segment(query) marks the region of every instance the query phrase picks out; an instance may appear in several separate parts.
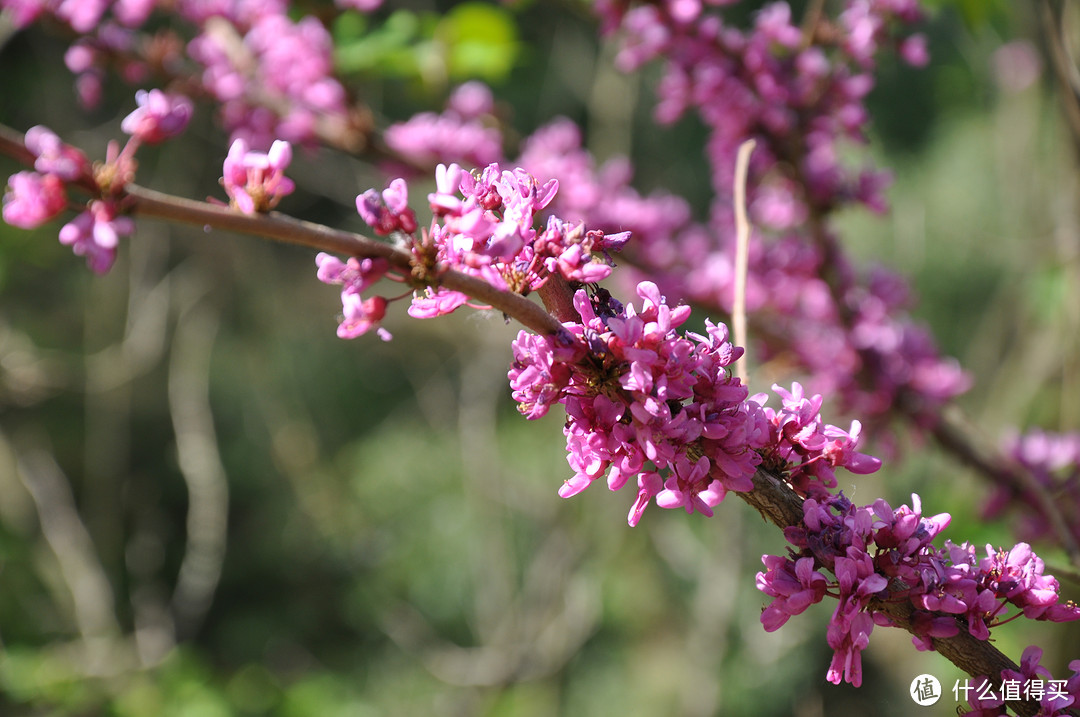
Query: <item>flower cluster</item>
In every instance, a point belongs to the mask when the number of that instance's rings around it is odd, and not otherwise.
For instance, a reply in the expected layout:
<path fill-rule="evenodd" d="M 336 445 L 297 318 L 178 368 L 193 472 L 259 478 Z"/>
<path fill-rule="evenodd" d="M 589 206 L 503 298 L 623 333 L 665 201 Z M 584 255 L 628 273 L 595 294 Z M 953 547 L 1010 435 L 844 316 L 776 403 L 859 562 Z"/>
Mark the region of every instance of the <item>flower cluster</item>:
<path fill-rule="evenodd" d="M 191 61 L 198 63 L 200 92 L 214 98 L 220 104 L 220 117 L 234 139 L 243 138 L 252 146 L 265 151 L 276 137 L 307 144 L 317 136 L 320 126 L 333 123 L 346 128 L 350 123 L 348 101 L 344 87 L 334 76 L 333 43 L 329 31 L 312 15 L 296 21 L 289 14 L 289 4 L 283 0 L 248 0 L 244 2 L 212 2 L 185 0 L 171 4 L 166 8 L 198 32 L 187 44 L 173 27 L 151 22 L 151 14 L 162 4 L 147 0 L 94 0 L 83 2 L 48 0 L 0 0 L 0 8 L 9 11 L 17 27 L 24 27 L 43 15 L 70 27 L 79 36 L 64 56 L 69 69 L 77 75 L 76 87 L 82 103 L 93 107 L 100 99 L 107 66 L 115 66 L 127 81 L 140 84 L 152 76 L 182 77 L 190 72 Z M 339 5 L 370 13 L 380 4 L 378 0 L 340 0 Z"/>
<path fill-rule="evenodd" d="M 673 253 L 668 236 L 636 232 L 646 270 L 663 272 L 663 289 L 709 307 L 732 308 L 734 212 L 731 203 L 736 153 L 744 139 L 757 139 L 748 185 L 748 206 L 754 223 L 747 305 L 778 335 L 787 337 L 786 346 L 770 345 L 766 350 L 791 354 L 810 372 L 814 389 L 841 399 L 843 409 L 872 421 L 901 404 L 919 420 L 933 414 L 941 404 L 966 389 L 969 382 L 953 361 L 942 360 L 927 333 L 907 319 L 905 300 L 893 291 L 896 281 L 858 280 L 824 222 L 830 212 L 854 202 L 881 211 L 886 178 L 875 170 L 848 166 L 842 160 L 844 144 L 864 142 L 868 116 L 863 100 L 872 87 L 875 58 L 883 49 L 894 48 L 912 64 L 925 64 L 925 39 L 905 32 L 922 14 L 916 0 L 849 0 L 836 18 L 819 17 L 814 26 L 799 28 L 787 2 L 774 2 L 762 8 L 746 30 L 705 13 L 702 3 L 650 3 L 627 9 L 627 3 L 614 1 L 598 5 L 608 29 L 618 29 L 622 44 L 617 63 L 628 72 L 658 58 L 664 64 L 655 118 L 669 124 L 693 108 L 711 132 L 706 151 L 717 195 L 708 227 L 679 235 L 693 237 Z"/>
<path fill-rule="evenodd" d="M 35 157 L 35 171 L 21 171 L 10 178 L 3 199 L 3 218 L 7 223 L 27 229 L 39 227 L 54 218 L 68 207 L 67 187 L 71 184 L 95 185 L 89 161 L 80 151 L 63 143 L 55 133 L 40 125 L 26 131 L 25 146 Z M 84 211 L 59 231 L 60 243 L 70 246 L 76 255 L 85 257 L 89 268 L 99 274 L 107 272 L 114 262 L 119 238 L 132 232 L 134 228 L 130 219 L 120 215 L 116 201 L 108 197 L 91 200 Z"/>
<path fill-rule="evenodd" d="M 640 310 L 619 304 L 604 293 L 591 295 L 580 289 L 573 300 L 581 323 L 564 323 L 569 335 L 537 336 L 522 332 L 513 344 L 514 362 L 508 376 L 521 412 L 531 419 L 543 415 L 554 402 L 565 405 L 568 460 L 574 474 L 559 491 L 562 497 L 575 495 L 606 474 L 609 488 L 616 491 L 633 478 L 637 485 L 637 495 L 627 520 L 636 526 L 647 504 L 655 498 L 659 506 L 709 514 L 729 490 L 746 491 L 752 488 L 751 476 L 761 459 L 754 449 L 762 447 L 769 436 L 763 413 L 746 400 L 748 391 L 727 369 L 743 352 L 728 341 L 726 327 L 706 322 L 706 335 L 689 333 L 684 337 L 675 330 L 689 318 L 689 306 L 668 307 L 655 284 L 643 281 L 636 290 L 643 302 Z"/>
<path fill-rule="evenodd" d="M 418 114 L 406 121 L 390 125 L 383 135 L 387 145 L 402 157 L 421 166 L 444 162 L 460 162 L 474 166 L 483 166 L 503 160 L 501 131 L 486 120 L 494 110 L 494 102 L 490 90 L 479 82 L 469 82 L 456 89 L 448 99 L 446 111 L 439 114 L 428 112 Z"/>
<path fill-rule="evenodd" d="M 54 132 L 42 126 L 34 126 L 26 132 L 24 143 L 26 147 L 35 157 L 35 171 L 21 171 L 10 177 L 3 199 L 3 220 L 9 224 L 27 229 L 33 229 L 47 222 L 59 214 L 67 205 L 66 184 L 88 176 L 90 171 L 89 161 L 79 150 L 64 144 Z"/>
<path fill-rule="evenodd" d="M 770 468 L 789 471 L 795 484 L 807 491 L 835 484 L 834 470 L 841 466 L 859 474 L 875 471 L 881 462 L 856 451 L 858 425 L 849 433 L 821 421 L 821 396 L 805 399 L 798 383 L 790 393 L 774 385 L 784 404 L 779 411 L 764 407 L 763 393 L 748 399 L 747 388 L 729 374 L 729 367 L 743 352 L 728 341 L 727 328 L 706 321 L 706 335 L 675 330 L 689 317 L 689 306 L 669 307 L 654 283 L 641 281 L 636 290 L 643 306 L 623 306 L 601 290 L 591 294 L 579 289 L 573 302 L 581 321 L 563 323 L 569 335 L 537 336 L 522 331 L 514 343 L 514 360 L 508 377 L 520 410 L 528 419 L 543 417 L 556 402 L 565 405 L 568 460 L 574 473 L 559 492 L 564 497 L 575 495 L 606 474 L 609 489 L 618 490 L 634 477 L 638 491 L 627 521 L 637 525 L 645 508 L 653 499 L 659 506 L 709 514 L 729 491 L 749 491 L 753 485 L 750 478 L 763 458 Z"/>
<path fill-rule="evenodd" d="M 311 16 L 295 21 L 286 14 L 285 3 L 235 3 L 234 13 L 246 6 L 262 8 L 252 19 L 225 14 L 223 23 L 216 8 L 210 17 L 202 19 L 203 31 L 188 44 L 188 55 L 204 66 L 202 81 L 204 86 L 220 104 L 221 119 L 234 138 L 243 138 L 253 147 L 264 148 L 279 137 L 300 144 L 314 139 L 318 122 L 330 117 L 344 123 L 348 114 L 345 89 L 333 75 L 333 43 L 330 34 L 316 18 Z"/>
<path fill-rule="evenodd" d="M 136 94 L 137 109 L 127 116 L 121 123 L 121 130 L 139 141 L 148 144 L 156 144 L 175 137 L 186 129 L 193 113 L 193 105 L 186 96 L 168 93 L 157 89 L 148 91 L 139 90 Z"/>
<path fill-rule="evenodd" d="M 755 318 L 770 327 L 770 335 L 786 337 L 783 343 L 771 341 L 763 348 L 767 356 L 785 353 L 810 375 L 814 390 L 838 396 L 845 411 L 876 421 L 901 405 L 923 423 L 946 401 L 967 389 L 970 381 L 954 361 L 942 358 L 926 330 L 912 321 L 906 313 L 910 304 L 907 290 L 900 278 L 879 270 L 858 281 L 833 242 L 827 250 L 807 234 L 811 206 L 801 199 L 798 181 L 769 169 L 781 160 L 756 155 L 756 174 L 750 190 L 750 211 L 760 230 L 753 231 L 746 301 Z M 634 259 L 668 296 L 679 296 L 703 306 L 730 312 L 734 294 L 733 212 L 725 194 L 719 195 L 708 224 L 695 223 L 686 200 L 659 192 L 644 197 L 631 186 L 632 170 L 627 161 L 616 158 L 598 167 L 583 146 L 580 130 L 569 120 L 557 119 L 524 140 L 517 163 L 536 176 L 558 176 L 561 190 L 552 201 L 551 211 L 594 228 L 628 230 L 635 236 Z M 466 110 L 454 109 L 454 96 L 445 114 L 427 115 L 393 127 L 397 150 L 414 162 L 458 160 L 478 152 L 496 156 L 497 138 L 477 139 L 494 130 Z M 439 127 L 457 126 L 469 122 L 470 132 L 449 141 Z M 812 207 L 819 213 L 850 200 L 839 188 L 829 204 Z M 869 173 L 856 181 L 865 188 L 874 184 Z M 827 270 L 826 252 L 835 257 L 835 267 Z"/>
<path fill-rule="evenodd" d="M 609 235 L 549 216 L 540 227 L 539 214 L 549 205 L 559 188 L 554 179 L 543 184 L 522 169 L 504 170 L 496 163 L 472 175 L 455 164 L 439 166 L 436 171 L 436 190 L 427 197 L 434 218 L 429 226 L 419 230 L 414 211 L 408 205 L 408 186 L 404 179 L 395 179 L 384 192 L 368 191 L 357 197 L 357 212 L 381 235 L 396 234 L 412 254 L 412 271 L 410 277 L 388 277 L 409 283 L 414 290 L 408 314 L 415 318 L 430 318 L 450 313 L 468 302 L 469 296 L 440 286 L 439 276 L 450 269 L 482 279 L 496 288 L 526 295 L 541 288 L 553 274 L 571 282 L 588 283 L 604 279 L 611 271 L 609 252 L 617 250 L 628 240 L 627 232 Z M 338 333 L 351 337 L 360 335 L 382 318 L 388 299 L 371 302 L 358 298 L 371 284 L 374 269 L 340 273 L 328 257 L 319 258 L 321 281 L 344 284 L 343 303 L 348 295 L 354 318 L 343 321 Z M 377 278 L 387 273 L 384 267 Z M 347 318 L 350 304 L 345 304 Z"/>
<path fill-rule="evenodd" d="M 63 143 L 55 133 L 43 126 L 32 127 L 25 133 L 24 146 L 35 158 L 33 171 L 22 171 L 10 177 L 3 199 L 3 220 L 10 224 L 27 229 L 39 227 L 57 216 L 68 207 L 67 187 L 77 185 L 93 195 L 82 212 L 60 229 L 59 240 L 77 255 L 85 257 L 88 266 L 96 273 L 103 274 L 114 264 L 119 238 L 133 234 L 134 224 L 123 212 L 121 204 L 122 190 L 135 174 L 134 153 L 140 145 L 156 143 L 177 135 L 185 129 L 192 113 L 192 104 L 186 97 L 155 90 L 139 91 L 136 95 L 137 108 L 122 121 L 121 129 L 131 136 L 122 150 L 117 142 L 109 142 L 106 161 L 93 166 L 81 151 Z"/>
<path fill-rule="evenodd" d="M 617 158 L 598 168 L 582 146 L 580 132 L 569 120 L 556 120 L 524 140 L 517 163 L 536 176 L 557 176 L 563 189 L 551 206 L 559 215 L 603 230 L 630 230 L 635 236 L 634 259 L 666 294 L 729 312 L 734 294 L 732 182 L 737 148 L 750 136 L 759 143 L 751 165 L 748 202 L 753 224 L 746 304 L 781 342 L 769 341 L 764 352 L 797 360 L 816 391 L 837 396 L 844 411 L 876 423 L 899 406 L 920 425 L 928 424 L 942 404 L 969 388 L 970 380 L 953 360 L 942 358 L 926 330 L 910 320 L 907 290 L 898 278 L 877 270 L 865 278 L 856 277 L 824 222 L 830 212 L 855 202 L 880 211 L 887 177 L 876 171 L 843 163 L 843 145 L 864 142 L 868 115 L 862 101 L 873 85 L 872 70 L 878 54 L 892 47 L 910 64 L 926 63 L 925 39 L 905 30 L 922 17 L 916 0 L 851 0 L 835 18 L 821 18 L 816 31 L 799 29 L 786 2 L 771 3 L 757 13 L 750 29 L 741 29 L 705 12 L 705 3 L 597 3 L 597 9 L 608 31 L 620 30 L 619 66 L 628 71 L 662 58 L 664 77 L 658 89 L 657 120 L 669 124 L 693 108 L 711 131 L 706 151 L 717 195 L 707 223 L 694 223 L 685 200 L 660 193 L 644 197 L 632 188 L 630 164 Z M 412 162 L 456 161 L 501 156 L 501 138 L 485 120 L 492 102 L 471 83 L 454 92 L 443 115 L 426 114 L 390 128 L 393 147 Z M 456 96 L 481 97 L 481 101 L 461 102 Z"/>
<path fill-rule="evenodd" d="M 338 336 L 342 338 L 355 338 L 375 328 L 379 337 L 385 341 L 393 338 L 390 333 L 378 325 L 385 315 L 387 300 L 379 295 L 364 299 L 362 293 L 373 284 L 386 275 L 390 264 L 383 258 L 349 258 L 346 263 L 327 253 L 319 253 L 316 258 L 319 280 L 325 283 L 342 285 L 343 318 L 338 327 Z"/>
<path fill-rule="evenodd" d="M 796 491 L 805 496 L 822 497 L 837 485 L 835 468 L 843 467 L 855 474 L 868 474 L 880 469 L 881 460 L 855 451 L 862 425 L 856 419 L 848 432 L 824 423 L 819 413 L 824 399 L 821 395 L 806 397 L 802 385 L 794 383 L 790 392 L 777 385 L 771 388 L 782 400 L 782 408 L 778 412 L 764 405 L 768 398 L 767 394 L 757 394 L 750 399 L 761 404 L 770 428 L 770 439 L 763 453 L 765 466 L 785 473 L 789 482 Z"/>
<path fill-rule="evenodd" d="M 795 548 L 786 556 L 763 555 L 766 572 L 757 574 L 757 588 L 774 599 L 762 614 L 762 624 L 770 632 L 828 594 L 839 599 L 826 636 L 835 653 L 826 677 L 835 684 L 845 680 L 857 686 L 861 683 L 861 651 L 866 647 L 874 624 L 892 624 L 888 616 L 874 607 L 873 601 L 908 599 L 916 609 L 913 615 L 917 649 L 933 650 L 933 638 L 955 636 L 962 628 L 980 640 L 988 640 L 990 628 L 1018 617 L 1058 622 L 1080 620 L 1080 607 L 1070 602 L 1060 602 L 1058 580 L 1043 573 L 1043 563 L 1024 542 L 1007 551 L 986 547 L 986 556 L 980 559 L 973 545 L 947 543 L 937 550 L 931 542 L 951 520 L 947 513 L 924 519 L 918 496 L 912 495 L 912 505 L 894 510 L 881 498 L 868 506 L 855 506 L 842 494 L 804 501 L 804 524 L 785 529 L 785 537 Z M 836 580 L 828 580 L 820 569 L 832 571 Z"/>

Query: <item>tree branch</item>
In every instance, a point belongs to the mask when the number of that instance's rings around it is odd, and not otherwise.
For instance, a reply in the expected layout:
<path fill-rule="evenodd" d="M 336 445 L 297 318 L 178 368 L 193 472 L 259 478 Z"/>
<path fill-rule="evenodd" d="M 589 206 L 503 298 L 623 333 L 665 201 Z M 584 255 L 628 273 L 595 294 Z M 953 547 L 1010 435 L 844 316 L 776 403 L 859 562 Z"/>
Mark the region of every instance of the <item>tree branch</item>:
<path fill-rule="evenodd" d="M 993 682 L 998 682 L 1004 669 L 1019 671 L 1018 665 L 1002 653 L 988 641 L 978 640 L 962 626 L 959 634 L 949 638 L 933 638 L 934 649 L 972 677 L 986 676 Z M 759 468 L 753 477 L 754 489 L 747 492 L 737 492 L 738 496 L 757 510 L 767 520 L 782 529 L 803 524 L 803 500 L 784 480 L 770 472 Z M 873 600 L 870 605 L 873 610 L 885 614 L 899 627 L 914 635 L 912 616 L 914 608 L 908 600 L 896 601 Z M 1008 706 L 1021 717 L 1031 717 L 1039 712 L 1040 706 L 1036 701 L 1009 701 Z"/>

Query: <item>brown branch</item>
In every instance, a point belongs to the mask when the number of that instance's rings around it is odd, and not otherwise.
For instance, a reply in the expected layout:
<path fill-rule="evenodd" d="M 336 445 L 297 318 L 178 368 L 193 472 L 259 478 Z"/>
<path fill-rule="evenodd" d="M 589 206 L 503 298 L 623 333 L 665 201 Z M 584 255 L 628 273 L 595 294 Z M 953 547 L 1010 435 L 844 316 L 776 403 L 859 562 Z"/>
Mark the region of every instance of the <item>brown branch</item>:
<path fill-rule="evenodd" d="M 992 682 L 999 681 L 1001 672 L 1006 669 L 1019 671 L 1018 665 L 1002 653 L 988 641 L 979 640 L 961 627 L 960 633 L 952 638 L 933 638 L 934 649 L 972 677 L 987 676 Z M 803 524 L 803 500 L 783 479 L 760 467 L 752 478 L 754 485 L 753 491 L 735 493 L 760 513 L 762 517 L 782 529 Z M 895 625 L 915 635 L 912 617 L 914 608 L 909 601 L 893 601 L 873 600 L 870 605 L 873 610 L 887 615 Z M 1031 717 L 1039 711 L 1040 707 L 1037 701 L 1009 701 L 1008 706 L 1021 717 Z"/>
<path fill-rule="evenodd" d="M 998 452 L 983 445 L 975 438 L 974 431 L 963 419 L 958 409 L 942 411 L 930 430 L 937 442 L 961 462 L 971 467 L 997 484 L 1009 487 L 1017 496 L 1048 521 L 1055 537 L 1075 566 L 1080 566 L 1080 545 L 1050 493 L 1035 478 L 1028 470 Z"/>
<path fill-rule="evenodd" d="M 216 228 L 345 255 L 384 258 L 395 268 L 407 275 L 411 270 L 412 255 L 404 249 L 354 233 L 334 229 L 318 224 L 297 219 L 275 212 L 263 215 L 248 215 L 225 206 L 174 196 L 129 183 L 123 189 L 125 209 L 133 215 L 156 218 L 210 228 Z M 538 333 L 551 334 L 563 330 L 560 322 L 537 304 L 516 293 L 500 290 L 483 280 L 454 270 L 438 272 L 436 279 L 441 287 L 463 293 L 517 320 L 526 327 Z M 35 158 L 25 147 L 23 134 L 0 124 L 0 154 L 6 154 L 20 162 L 32 166 Z"/>
<path fill-rule="evenodd" d="M 346 255 L 384 258 L 395 268 L 406 273 L 410 272 L 412 256 L 405 250 L 355 233 L 337 230 L 318 224 L 297 219 L 275 212 L 265 215 L 247 215 L 226 207 L 165 194 L 129 183 L 125 189 L 132 214 L 227 230 L 235 232 Z M 551 334 L 561 330 L 561 324 L 537 304 L 515 293 L 500 290 L 483 280 L 454 270 L 447 270 L 437 275 L 439 285 L 447 289 L 464 293 L 517 320 L 528 328 L 538 333 Z"/>

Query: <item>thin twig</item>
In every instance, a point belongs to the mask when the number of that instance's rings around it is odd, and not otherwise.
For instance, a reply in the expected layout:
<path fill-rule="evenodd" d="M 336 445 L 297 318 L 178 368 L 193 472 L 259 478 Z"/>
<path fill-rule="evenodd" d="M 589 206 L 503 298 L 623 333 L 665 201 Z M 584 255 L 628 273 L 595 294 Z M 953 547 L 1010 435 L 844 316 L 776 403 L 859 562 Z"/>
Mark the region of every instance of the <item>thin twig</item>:
<path fill-rule="evenodd" d="M 386 243 L 360 235 L 293 218 L 274 212 L 263 215 L 248 215 L 225 206 L 174 196 L 129 183 L 124 188 L 127 210 L 134 215 L 157 218 L 209 228 L 217 228 L 346 255 L 386 258 L 393 267 L 407 274 L 411 271 L 412 258 L 409 252 Z M 558 320 L 536 303 L 516 293 L 498 289 L 484 280 L 453 270 L 444 270 L 435 278 L 440 286 L 463 293 L 515 319 L 527 328 L 542 334 L 559 333 L 563 328 Z M 35 158 L 25 147 L 22 133 L 0 124 L 0 154 L 6 154 L 27 165 L 32 165 Z"/>
<path fill-rule="evenodd" d="M 247 215 L 226 207 L 170 195 L 130 184 L 125 189 L 133 214 L 170 220 L 210 228 L 217 228 L 346 255 L 386 258 L 393 267 L 407 274 L 411 269 L 411 255 L 402 249 L 355 233 L 332 229 L 325 226 L 292 218 L 275 212 L 265 215 Z M 556 333 L 563 329 L 561 324 L 539 305 L 515 293 L 500 290 L 483 280 L 454 270 L 447 270 L 438 275 L 437 280 L 442 287 L 463 293 L 517 320 L 529 329 L 544 334 Z"/>
<path fill-rule="evenodd" d="M 736 250 L 732 320 L 735 344 L 743 348 L 744 353 L 735 363 L 735 374 L 745 386 L 748 382 L 747 356 L 746 299 L 750 226 L 747 215 L 746 198 L 746 189 L 750 155 L 756 145 L 755 140 L 749 138 L 740 145 L 737 156 L 735 172 L 734 201 L 736 229 Z"/>

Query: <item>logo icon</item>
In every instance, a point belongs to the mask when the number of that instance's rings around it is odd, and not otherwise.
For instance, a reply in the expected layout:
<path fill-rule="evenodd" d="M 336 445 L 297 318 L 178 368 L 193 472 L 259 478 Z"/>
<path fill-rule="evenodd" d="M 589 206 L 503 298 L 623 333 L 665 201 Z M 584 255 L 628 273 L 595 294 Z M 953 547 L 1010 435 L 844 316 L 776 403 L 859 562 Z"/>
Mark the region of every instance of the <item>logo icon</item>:
<path fill-rule="evenodd" d="M 912 696 L 913 701 L 920 706 L 929 706 L 935 704 L 941 698 L 941 686 L 939 680 L 931 674 L 922 674 L 917 676 L 912 680 L 909 692 Z"/>

